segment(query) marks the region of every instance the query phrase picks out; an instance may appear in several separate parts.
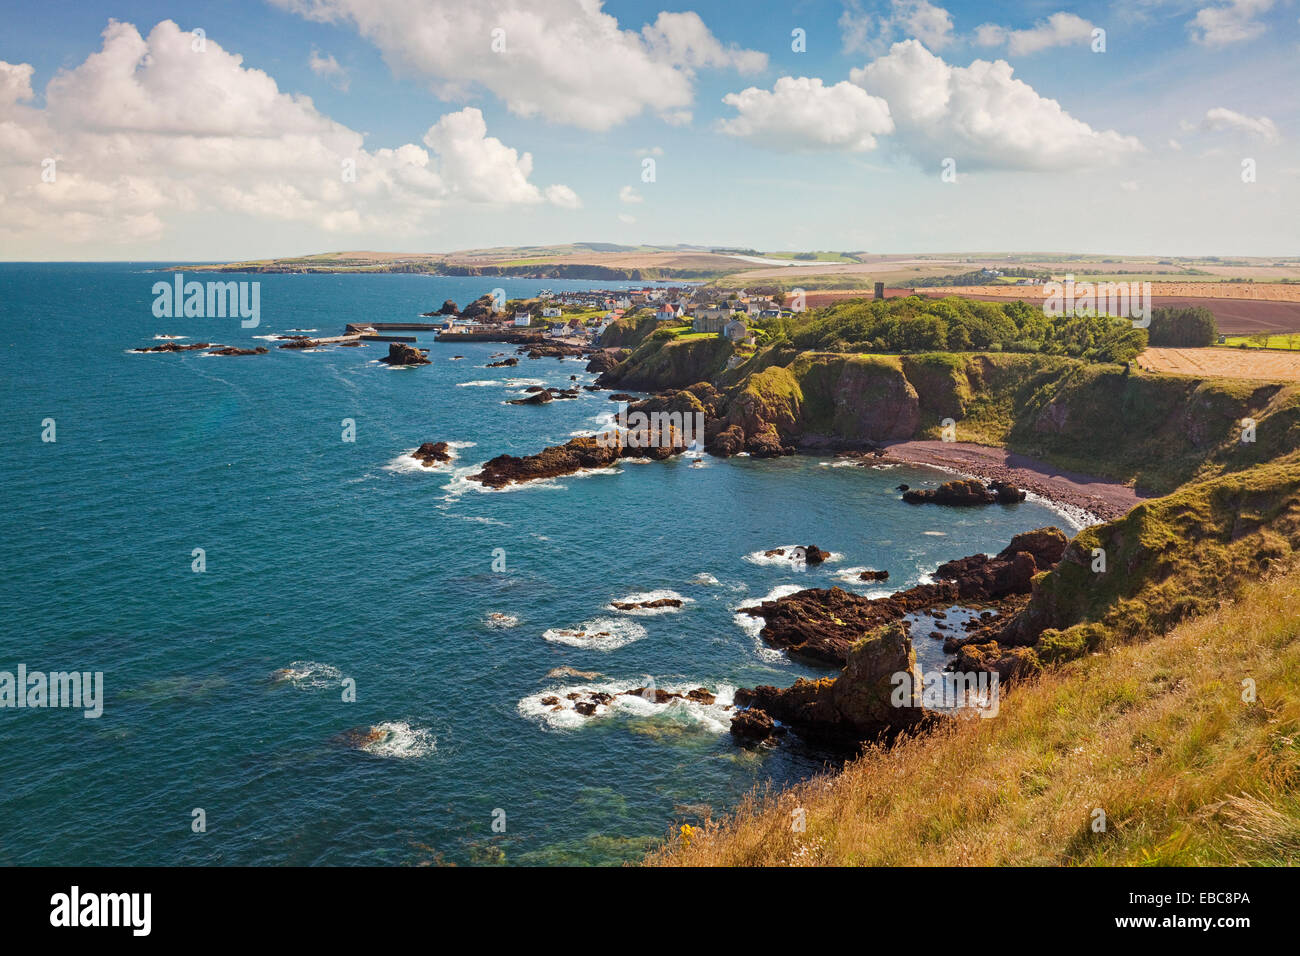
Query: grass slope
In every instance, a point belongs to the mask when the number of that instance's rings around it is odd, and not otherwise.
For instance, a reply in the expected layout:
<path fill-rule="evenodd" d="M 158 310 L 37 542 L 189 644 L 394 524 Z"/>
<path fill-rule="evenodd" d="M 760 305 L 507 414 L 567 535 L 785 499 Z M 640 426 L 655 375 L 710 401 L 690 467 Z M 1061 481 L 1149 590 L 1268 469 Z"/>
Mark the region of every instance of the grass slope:
<path fill-rule="evenodd" d="M 1300 575 L 1293 571 L 1250 586 L 1236 601 L 1150 641 L 1083 658 L 1005 693 L 998 717 L 955 722 L 934 735 L 906 740 L 889 750 L 871 749 L 836 776 L 818 778 L 780 794 L 756 794 L 729 820 L 674 838 L 647 862 L 664 865 L 1295 865 L 1300 859 Z M 1105 811 L 1106 832 L 1093 832 L 1094 813 Z M 1247 678 L 1258 689 L 1254 703 L 1242 700 Z M 803 809 L 806 831 L 793 831 L 795 809 Z"/>

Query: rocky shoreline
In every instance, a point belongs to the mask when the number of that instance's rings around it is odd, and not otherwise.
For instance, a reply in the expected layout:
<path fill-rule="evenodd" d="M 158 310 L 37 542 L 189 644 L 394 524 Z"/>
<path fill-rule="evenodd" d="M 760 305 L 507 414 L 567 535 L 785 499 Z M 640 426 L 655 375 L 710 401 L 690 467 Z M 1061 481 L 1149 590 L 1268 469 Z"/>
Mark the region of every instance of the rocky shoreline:
<path fill-rule="evenodd" d="M 904 618 L 922 612 L 941 622 L 950 605 L 984 609 L 966 624 L 967 636 L 949 635 L 944 650 L 957 655 L 950 665 L 951 671 L 995 673 L 1000 681 L 1019 676 L 1025 658 L 1001 649 L 996 640 L 1009 630 L 1032 594 L 1036 576 L 1057 566 L 1065 552 L 1068 540 L 1058 528 L 1048 527 L 1014 536 L 1008 546 L 992 558 L 982 553 L 944 563 L 935 571 L 936 583 L 924 584 L 875 600 L 839 589 L 809 589 L 739 611 L 764 620 L 760 636 L 766 643 L 808 663 L 843 667 L 838 676 L 812 681 L 801 678 L 786 689 L 765 685 L 737 690 L 731 732 L 740 741 L 763 742 L 777 735 L 784 724 L 809 740 L 842 746 L 921 729 L 944 718 L 923 705 L 910 629 Z M 910 687 L 899 691 L 898 675 L 910 675 Z"/>

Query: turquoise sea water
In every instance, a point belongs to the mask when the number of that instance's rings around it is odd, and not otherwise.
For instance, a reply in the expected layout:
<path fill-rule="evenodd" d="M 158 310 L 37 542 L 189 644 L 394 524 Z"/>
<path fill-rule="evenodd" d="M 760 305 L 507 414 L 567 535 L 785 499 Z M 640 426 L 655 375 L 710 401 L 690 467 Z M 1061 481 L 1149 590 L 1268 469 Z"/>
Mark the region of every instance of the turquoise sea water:
<path fill-rule="evenodd" d="M 595 283 L 386 275 L 224 277 L 261 281 L 261 327 L 243 330 L 236 319 L 156 319 L 151 311 L 156 274 L 145 265 L 0 265 L 0 491 L 0 669 L 103 671 L 104 716 L 88 721 L 79 711 L 0 709 L 0 864 L 227 864 L 610 863 L 636 858 L 671 826 L 727 809 L 755 785 L 814 774 L 826 759 L 791 740 L 771 752 L 734 746 L 721 707 L 627 703 L 615 713 L 588 720 L 540 706 L 547 691 L 605 686 L 719 690 L 825 674 L 766 651 L 733 611 L 780 588 L 829 586 L 848 567 L 888 568 L 891 588 L 909 587 L 943 560 L 1002 547 L 1013 532 L 1065 520 L 1038 502 L 970 511 L 906 506 L 893 488 L 944 479 L 932 469 L 835 467 L 832 458 L 652 463 L 491 494 L 463 481 L 474 465 L 503 452 L 526 454 L 595 428 L 615 407 L 605 392 L 535 408 L 504 405 L 525 386 L 592 382 L 581 361 L 522 360 L 516 369 L 483 368 L 502 345 L 432 343 L 432 366 L 394 371 L 376 362 L 386 345 L 292 353 L 253 337 L 297 328 L 337 334 L 348 320 L 405 321 L 451 297 L 462 304 L 500 284 L 510 297 Z M 269 356 L 135 355 L 159 333 L 240 346 L 271 345 Z M 682 611 L 639 617 L 608 609 L 608 601 L 661 590 L 688 598 Z M 755 557 L 770 548 L 808 542 L 839 558 L 805 573 Z M 424 441 L 462 442 L 454 467 L 437 471 L 405 466 L 402 456 Z M 612 634 L 600 648 L 561 633 L 589 623 Z M 360 750 L 341 734 L 380 725 L 381 743 Z M 921 635 L 916 646 L 932 663 L 943 655 Z M 57 442 L 40 440 L 45 418 L 56 420 Z M 563 666 L 601 677 L 546 677 Z M 193 549 L 206 550 L 206 572 L 192 571 Z M 346 418 L 356 420 L 356 442 L 341 441 Z M 357 701 L 343 702 L 340 682 L 351 678 Z M 206 833 L 191 830 L 195 809 L 205 813 Z M 493 626 L 493 612 L 518 620 L 512 627 Z M 494 811 L 504 811 L 505 833 L 493 832 Z"/>

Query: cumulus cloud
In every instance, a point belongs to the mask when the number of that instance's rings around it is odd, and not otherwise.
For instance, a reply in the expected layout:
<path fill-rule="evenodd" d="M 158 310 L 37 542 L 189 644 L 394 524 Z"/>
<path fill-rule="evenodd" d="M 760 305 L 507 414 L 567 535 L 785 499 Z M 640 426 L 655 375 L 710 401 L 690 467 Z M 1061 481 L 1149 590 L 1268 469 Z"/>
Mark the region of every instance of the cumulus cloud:
<path fill-rule="evenodd" d="M 688 122 L 696 70 L 708 68 L 749 72 L 764 69 L 768 59 L 763 53 L 726 46 L 713 35 L 696 13 L 662 13 L 640 31 L 622 29 L 615 17 L 602 11 L 602 0 L 478 0 L 470 5 L 458 0 L 273 0 L 276 4 L 318 21 L 350 23 L 379 49 L 393 70 L 428 77 L 436 93 L 462 95 L 474 85 L 491 91 L 517 115 L 538 117 L 600 131 L 648 110 L 673 122 Z"/>
<path fill-rule="evenodd" d="M 0 224 L 0 238 L 56 234 L 66 241 L 154 239 L 164 236 L 169 219 L 225 211 L 263 219 L 304 223 L 329 231 L 373 230 L 397 235 L 415 231 L 425 216 L 452 202 L 573 205 L 577 197 L 565 186 L 544 190 L 531 183 L 532 158 L 488 136 L 482 114 L 476 108 L 448 114 L 431 125 L 421 145 L 366 149 L 363 135 L 317 111 L 309 98 L 282 92 L 268 74 L 248 67 L 210 38 L 197 50 L 194 37 L 169 20 L 157 24 L 146 39 L 131 25 L 110 20 L 100 49 L 75 68 L 61 71 L 46 85 L 44 109 L 30 108 L 32 67 L 0 62 Z M 56 159 L 54 181 L 41 181 L 44 160 Z"/>
<path fill-rule="evenodd" d="M 761 142 L 775 149 L 799 150 L 816 149 L 842 149 L 865 151 L 876 147 L 876 135 L 892 132 L 893 128 L 889 107 L 885 101 L 846 81 L 828 87 L 818 78 L 785 76 L 779 79 L 771 91 L 752 87 L 740 92 L 726 95 L 722 101 L 739 111 L 736 117 L 718 122 L 718 130 L 729 135 Z"/>
<path fill-rule="evenodd" d="M 317 50 L 313 49 L 309 59 L 309 66 L 313 73 L 327 80 L 344 92 L 348 90 L 350 83 L 350 77 L 346 68 L 340 65 L 333 55 L 323 55 Z"/>
<path fill-rule="evenodd" d="M 644 202 L 644 197 L 633 187 L 629 185 L 624 185 L 619 192 L 619 200 L 624 203 L 629 204 L 635 204 Z"/>
<path fill-rule="evenodd" d="M 962 171 L 981 168 L 1035 170 L 1064 169 L 1103 165 L 1128 159 L 1143 148 L 1137 139 L 1111 130 L 1100 131 L 1069 115 L 1057 101 L 1039 95 L 1031 86 L 1013 76 L 1013 68 L 1005 61 L 976 60 L 967 67 L 953 67 L 913 39 L 895 44 L 887 55 L 851 72 L 850 81 L 888 102 L 899 144 L 925 166 L 953 157 Z"/>
<path fill-rule="evenodd" d="M 1032 28 L 1017 30 L 1008 29 L 994 24 L 984 24 L 976 28 L 975 43 L 989 48 L 1006 44 L 1009 53 L 1013 55 L 1028 55 L 1048 48 L 1086 44 L 1091 40 L 1095 24 L 1072 13 L 1058 12 L 1045 19 L 1037 21 Z"/>
<path fill-rule="evenodd" d="M 1243 133 L 1256 137 L 1269 143 L 1276 143 L 1279 139 L 1279 133 L 1274 121 L 1265 116 L 1251 117 L 1223 107 L 1208 109 L 1200 124 L 1201 129 L 1211 131 L 1220 131 L 1224 130 Z"/>
<path fill-rule="evenodd" d="M 1226 3 L 1202 8 L 1188 26 L 1193 41 L 1208 47 L 1220 47 L 1250 40 L 1261 35 L 1266 27 L 1256 18 L 1273 7 L 1275 0 L 1230 0 Z"/>

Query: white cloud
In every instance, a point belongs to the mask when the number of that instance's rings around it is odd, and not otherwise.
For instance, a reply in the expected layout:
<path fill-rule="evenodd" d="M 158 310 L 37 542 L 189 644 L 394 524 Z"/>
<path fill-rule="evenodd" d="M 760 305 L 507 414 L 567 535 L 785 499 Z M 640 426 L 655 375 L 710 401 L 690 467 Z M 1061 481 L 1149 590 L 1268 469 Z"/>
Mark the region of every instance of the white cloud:
<path fill-rule="evenodd" d="M 949 45 L 953 39 L 953 21 L 947 10 L 923 0 L 891 0 L 891 9 L 887 15 L 873 16 L 863 11 L 860 0 L 848 0 L 838 22 L 841 31 L 842 49 L 845 54 L 864 53 L 875 55 L 881 53 L 890 41 L 899 36 L 918 39 L 930 49 L 937 50 Z"/>
<path fill-rule="evenodd" d="M 1200 124 L 1201 129 L 1211 131 L 1225 130 L 1245 133 L 1271 143 L 1277 143 L 1280 137 L 1275 123 L 1266 116 L 1252 117 L 1221 107 L 1208 109 Z"/>
<path fill-rule="evenodd" d="M 1255 18 L 1273 8 L 1274 0 L 1229 0 L 1225 3 L 1202 8 L 1188 25 L 1193 41 L 1208 47 L 1219 47 L 1254 39 L 1264 33 L 1265 25 Z"/>
<path fill-rule="evenodd" d="M 557 184 L 546 187 L 545 194 L 547 201 L 559 207 L 569 209 L 577 209 L 582 207 L 582 203 L 576 192 L 566 185 Z"/>
<path fill-rule="evenodd" d="M 719 131 L 733 136 L 758 141 L 772 148 L 786 150 L 827 149 L 870 150 L 876 147 L 876 135 L 893 131 L 889 107 L 883 100 L 846 81 L 828 87 L 818 78 L 786 76 L 778 79 L 772 91 L 752 87 L 723 97 L 723 102 L 736 108 L 739 114 L 735 118 L 719 121 Z"/>
<path fill-rule="evenodd" d="M 936 165 L 949 156 L 956 160 L 959 171 L 983 168 L 1041 170 L 1099 166 L 1128 159 L 1143 149 L 1138 140 L 1112 130 L 1100 131 L 1069 115 L 1057 101 L 1040 96 L 1031 86 L 1013 76 L 1013 68 L 1005 61 L 974 60 L 969 67 L 953 67 L 912 39 L 894 45 L 888 55 L 851 72 L 851 81 L 887 101 L 897 129 L 896 140 L 923 165 Z"/>
<path fill-rule="evenodd" d="M 644 203 L 644 197 L 633 187 L 629 185 L 625 185 L 620 190 L 618 195 L 621 202 L 628 204 Z"/>
<path fill-rule="evenodd" d="M 0 201 L 4 207 L 0 238 L 55 236 L 66 242 L 159 239 L 172 221 L 218 212 L 233 212 L 258 219 L 303 223 L 328 231 L 368 230 L 390 235 L 415 233 L 430 212 L 457 202 L 573 205 L 577 197 L 565 187 L 540 188 L 529 181 L 533 159 L 488 136 L 481 112 L 470 108 L 441 117 L 425 134 L 424 144 L 367 150 L 363 135 L 321 114 L 307 97 L 282 92 L 267 73 L 242 66 L 242 59 L 208 38 L 202 53 L 192 49 L 193 36 L 169 20 L 157 24 L 146 39 L 131 25 L 110 20 L 100 49 L 73 69 L 60 71 L 47 85 L 43 110 L 20 105 L 31 97 L 31 66 L 0 63 Z M 54 182 L 41 182 L 41 160 L 58 157 Z"/>
<path fill-rule="evenodd" d="M 893 7 L 896 22 L 911 36 L 919 40 L 932 50 L 938 50 L 949 44 L 952 39 L 953 22 L 949 13 L 944 9 L 933 5 L 924 0 L 893 0 Z"/>
<path fill-rule="evenodd" d="M 333 55 L 321 55 L 318 50 L 313 49 L 309 59 L 309 65 L 313 73 L 327 80 L 344 92 L 348 90 L 350 83 L 350 78 L 347 70 L 339 64 Z"/>
<path fill-rule="evenodd" d="M 394 71 L 429 77 L 436 93 L 463 97 L 472 85 L 488 89 L 518 115 L 538 117 L 600 131 L 648 110 L 675 122 L 689 121 L 696 69 L 720 68 L 751 72 L 766 67 L 766 54 L 722 45 L 695 13 L 662 13 L 639 32 L 622 29 L 615 17 L 602 11 L 602 0 L 477 0 L 472 5 L 459 0 L 427 0 L 418 4 L 402 0 L 272 0 L 313 20 L 353 23 L 360 34 L 376 45 Z M 504 47 L 495 53 L 492 47 L 495 30 Z"/>
<path fill-rule="evenodd" d="M 1049 48 L 1089 43 L 1095 24 L 1072 13 L 1058 12 L 1045 19 L 1037 21 L 1031 29 L 1014 30 L 989 23 L 976 27 L 975 42 L 981 46 L 992 47 L 1006 45 L 1011 55 L 1027 55 Z"/>
<path fill-rule="evenodd" d="M 619 221 L 628 224 L 633 224 L 637 221 L 635 217 L 625 213 L 620 213 L 617 217 Z"/>

